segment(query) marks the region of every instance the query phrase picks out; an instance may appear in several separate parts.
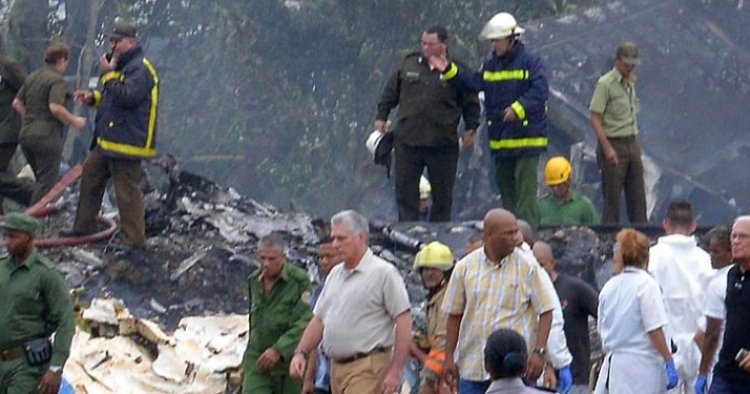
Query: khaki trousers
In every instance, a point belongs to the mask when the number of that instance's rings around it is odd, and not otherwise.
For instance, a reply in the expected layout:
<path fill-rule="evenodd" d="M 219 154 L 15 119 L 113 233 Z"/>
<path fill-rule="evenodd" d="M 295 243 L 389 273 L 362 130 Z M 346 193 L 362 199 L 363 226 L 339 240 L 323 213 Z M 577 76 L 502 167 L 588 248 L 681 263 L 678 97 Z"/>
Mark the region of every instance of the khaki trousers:
<path fill-rule="evenodd" d="M 341 364 L 334 362 L 331 363 L 331 388 L 333 394 L 353 394 L 380 393 L 382 382 L 389 369 L 391 361 L 391 352 L 387 351 L 371 355 L 345 364 Z"/>
<path fill-rule="evenodd" d="M 142 175 L 141 164 L 139 160 L 109 158 L 102 155 L 97 147 L 88 154 L 83 164 L 83 171 L 80 186 L 80 197 L 75 219 L 74 230 L 79 232 L 90 233 L 97 231 L 97 217 L 100 211 L 103 197 L 108 180 L 111 178 L 113 182 L 122 230 L 125 236 L 125 245 L 141 247 L 145 245 L 145 215 L 143 199 L 140 182 Z"/>
<path fill-rule="evenodd" d="M 34 173 L 36 180 L 29 205 L 33 205 L 48 193 L 58 181 L 60 167 L 62 156 L 63 142 L 62 135 L 52 135 L 50 136 L 37 136 L 21 137 L 20 142 L 22 151 Z"/>

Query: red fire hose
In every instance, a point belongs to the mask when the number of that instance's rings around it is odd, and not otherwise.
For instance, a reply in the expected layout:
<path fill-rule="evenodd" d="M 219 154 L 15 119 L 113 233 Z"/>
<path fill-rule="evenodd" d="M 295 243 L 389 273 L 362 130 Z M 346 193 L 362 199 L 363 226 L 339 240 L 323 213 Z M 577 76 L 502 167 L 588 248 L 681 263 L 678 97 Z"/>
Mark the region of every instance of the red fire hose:
<path fill-rule="evenodd" d="M 79 164 L 69 170 L 57 184 L 41 199 L 35 204 L 27 209 L 26 213 L 37 218 L 46 216 L 52 213 L 56 210 L 50 203 L 59 197 L 65 190 L 69 186 L 81 176 L 83 167 Z M 38 248 L 51 248 L 65 246 L 72 246 L 99 241 L 110 237 L 116 231 L 117 226 L 114 220 L 107 218 L 99 217 L 99 221 L 108 227 L 104 230 L 83 236 L 73 237 L 63 237 L 43 239 L 35 239 L 34 246 Z"/>

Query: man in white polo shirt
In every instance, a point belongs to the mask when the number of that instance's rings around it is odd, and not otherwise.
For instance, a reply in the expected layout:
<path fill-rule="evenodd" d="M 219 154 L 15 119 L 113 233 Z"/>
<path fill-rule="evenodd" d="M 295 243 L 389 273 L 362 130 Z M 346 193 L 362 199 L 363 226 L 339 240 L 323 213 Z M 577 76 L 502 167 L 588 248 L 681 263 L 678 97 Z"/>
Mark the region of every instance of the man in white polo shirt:
<path fill-rule="evenodd" d="M 333 394 L 394 393 L 399 387 L 411 337 L 410 305 L 405 285 L 396 267 L 374 255 L 368 246 L 368 220 L 355 211 L 347 210 L 334 215 L 331 220 L 331 236 L 336 252 L 344 262 L 330 272 L 323 291 L 314 309 L 314 314 L 301 339 L 290 365 L 290 375 L 301 379 L 305 370 L 307 356 L 322 339 L 324 351 L 331 359 L 331 386 Z"/>

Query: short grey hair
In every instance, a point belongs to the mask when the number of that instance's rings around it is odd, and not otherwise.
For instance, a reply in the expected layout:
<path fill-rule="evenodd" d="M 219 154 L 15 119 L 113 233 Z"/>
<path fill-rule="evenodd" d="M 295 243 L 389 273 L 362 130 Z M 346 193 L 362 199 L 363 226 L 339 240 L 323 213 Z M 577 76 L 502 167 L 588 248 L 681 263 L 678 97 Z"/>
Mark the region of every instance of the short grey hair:
<path fill-rule="evenodd" d="M 735 225 L 741 222 L 750 222 L 750 215 L 743 215 L 739 216 L 735 219 L 734 224 Z"/>
<path fill-rule="evenodd" d="M 364 234 L 365 238 L 369 238 L 369 224 L 367 218 L 366 218 L 355 210 L 345 210 L 335 214 L 331 219 L 331 225 L 345 224 L 352 235 Z"/>
<path fill-rule="evenodd" d="M 286 254 L 286 243 L 284 239 L 280 234 L 276 233 L 271 233 L 262 237 L 258 242 L 258 248 L 267 247 L 274 247 L 280 249 L 282 253 Z"/>

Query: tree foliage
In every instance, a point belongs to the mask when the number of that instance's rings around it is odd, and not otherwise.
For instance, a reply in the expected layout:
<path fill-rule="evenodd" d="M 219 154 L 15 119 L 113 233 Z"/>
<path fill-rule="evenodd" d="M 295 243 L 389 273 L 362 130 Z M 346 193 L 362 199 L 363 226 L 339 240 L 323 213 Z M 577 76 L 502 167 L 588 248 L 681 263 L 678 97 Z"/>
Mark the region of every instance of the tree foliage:
<path fill-rule="evenodd" d="M 190 168 L 251 196 L 284 206 L 288 203 L 323 216 L 344 207 L 360 208 L 362 200 L 384 185 L 382 172 L 372 165 L 362 143 L 371 129 L 380 90 L 402 56 L 418 48 L 419 33 L 429 25 L 440 23 L 451 31 L 452 50 L 473 65 L 478 63 L 487 46 L 476 39 L 482 23 L 501 10 L 513 12 L 520 21 L 566 12 L 595 0 L 501 0 L 490 2 L 477 0 L 420 2 L 404 0 L 372 0 L 363 2 L 340 0 L 227 0 L 211 2 L 192 0 L 101 0 L 97 23 L 102 33 L 118 14 L 138 21 L 141 40 L 160 73 L 162 88 L 158 143 L 159 151 L 174 154 Z M 75 49 L 85 45 L 85 30 L 92 0 L 16 0 L 12 5 L 6 44 L 30 68 L 36 66 L 50 38 L 62 35 Z M 96 43 L 100 48 L 106 45 L 100 32 Z"/>

